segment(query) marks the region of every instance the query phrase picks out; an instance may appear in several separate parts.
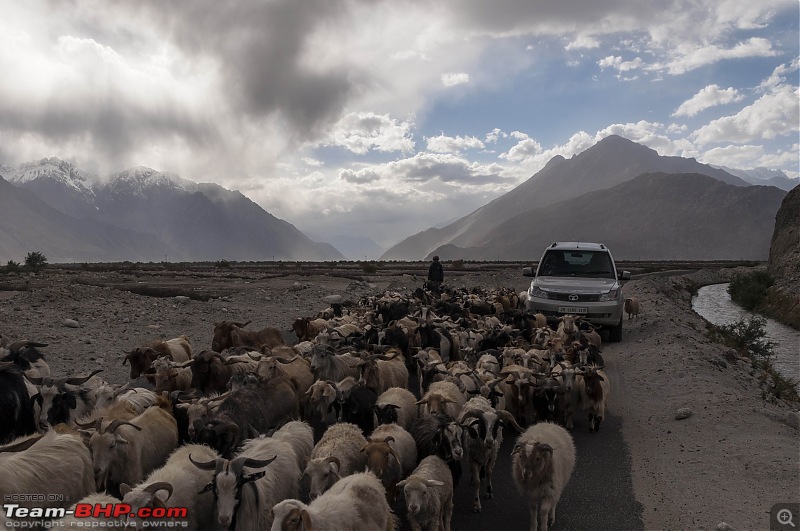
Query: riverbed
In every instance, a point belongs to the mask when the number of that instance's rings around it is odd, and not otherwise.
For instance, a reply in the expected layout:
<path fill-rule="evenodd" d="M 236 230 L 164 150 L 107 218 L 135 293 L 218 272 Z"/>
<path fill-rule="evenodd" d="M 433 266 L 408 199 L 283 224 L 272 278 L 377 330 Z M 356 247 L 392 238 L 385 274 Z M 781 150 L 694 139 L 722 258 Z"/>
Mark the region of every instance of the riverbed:
<path fill-rule="evenodd" d="M 727 290 L 729 283 L 704 286 L 698 290 L 698 294 L 692 300 L 692 309 L 714 325 L 726 325 L 754 315 L 732 301 Z M 774 351 L 773 364 L 778 371 L 785 376 L 800 380 L 800 332 L 766 317 L 766 324 L 765 328 L 767 339 L 776 344 Z"/>

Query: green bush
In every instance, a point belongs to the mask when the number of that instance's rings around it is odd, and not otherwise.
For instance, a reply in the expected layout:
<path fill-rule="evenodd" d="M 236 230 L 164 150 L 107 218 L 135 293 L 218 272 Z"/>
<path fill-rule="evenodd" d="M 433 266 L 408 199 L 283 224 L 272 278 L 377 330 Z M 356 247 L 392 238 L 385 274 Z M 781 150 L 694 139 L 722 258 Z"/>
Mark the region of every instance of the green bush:
<path fill-rule="evenodd" d="M 42 269 L 47 265 L 48 260 L 42 253 L 37 251 L 27 253 L 24 263 L 25 263 L 25 267 L 33 271 L 37 272 Z"/>
<path fill-rule="evenodd" d="M 754 311 L 762 302 L 765 299 L 767 290 L 773 285 L 775 281 L 769 274 L 764 271 L 759 271 L 748 274 L 736 276 L 729 286 L 728 291 L 733 300 L 749 311 Z"/>
<path fill-rule="evenodd" d="M 742 355 L 763 360 L 769 360 L 774 352 L 775 343 L 766 339 L 766 319 L 759 316 L 753 316 L 748 320 L 743 318 L 736 322 L 726 325 L 711 325 L 710 330 L 717 340 L 739 351 Z"/>

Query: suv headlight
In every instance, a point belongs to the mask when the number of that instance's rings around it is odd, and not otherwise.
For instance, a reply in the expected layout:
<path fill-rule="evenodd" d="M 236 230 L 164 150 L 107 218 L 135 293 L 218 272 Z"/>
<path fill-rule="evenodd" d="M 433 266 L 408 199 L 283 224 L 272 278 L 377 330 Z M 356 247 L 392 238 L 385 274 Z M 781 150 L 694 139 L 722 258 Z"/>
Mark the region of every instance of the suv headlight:
<path fill-rule="evenodd" d="M 536 286 L 532 286 L 529 290 L 529 297 L 531 298 L 548 299 L 548 295 L 547 292 Z"/>
<path fill-rule="evenodd" d="M 599 301 L 604 302 L 612 301 L 616 300 L 618 292 L 618 289 L 613 289 L 609 291 L 609 292 L 601 294 L 599 298 Z"/>

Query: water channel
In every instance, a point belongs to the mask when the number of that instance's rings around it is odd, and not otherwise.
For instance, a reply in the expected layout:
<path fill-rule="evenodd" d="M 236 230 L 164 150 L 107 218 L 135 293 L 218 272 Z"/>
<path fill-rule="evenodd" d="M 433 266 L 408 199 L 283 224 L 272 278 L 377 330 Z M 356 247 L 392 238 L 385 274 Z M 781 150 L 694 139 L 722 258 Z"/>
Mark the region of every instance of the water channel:
<path fill-rule="evenodd" d="M 744 318 L 749 318 L 753 313 L 747 311 L 732 301 L 727 290 L 729 283 L 704 286 L 698 290 L 698 294 L 692 300 L 692 307 L 695 312 L 713 324 L 724 325 L 732 323 Z M 766 338 L 776 344 L 773 364 L 778 371 L 785 376 L 800 380 L 800 332 L 771 319 L 766 318 Z"/>

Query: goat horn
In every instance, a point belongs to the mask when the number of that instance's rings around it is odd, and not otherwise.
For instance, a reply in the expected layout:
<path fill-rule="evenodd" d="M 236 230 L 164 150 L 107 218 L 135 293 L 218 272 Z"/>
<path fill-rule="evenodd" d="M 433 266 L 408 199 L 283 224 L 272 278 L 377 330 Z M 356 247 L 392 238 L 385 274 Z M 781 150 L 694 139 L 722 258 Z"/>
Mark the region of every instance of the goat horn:
<path fill-rule="evenodd" d="M 190 454 L 189 457 L 190 462 L 195 466 L 203 470 L 212 470 L 216 469 L 218 458 L 211 461 L 203 462 L 199 461 L 195 461 Z"/>
<path fill-rule="evenodd" d="M 141 432 L 142 428 L 130 422 L 120 419 L 116 419 L 106 428 L 105 433 L 114 433 L 119 426 L 124 425 L 129 425 Z"/>
<path fill-rule="evenodd" d="M 63 381 L 63 384 L 76 385 L 80 385 L 86 382 L 92 377 L 97 374 L 104 371 L 102 369 L 97 369 L 93 371 L 87 376 L 83 377 L 76 377 L 68 378 Z"/>
<path fill-rule="evenodd" d="M 391 442 L 395 442 L 395 440 L 393 436 L 389 436 L 385 437 L 383 442 L 387 443 Z"/>
<path fill-rule="evenodd" d="M 499 418 L 515 429 L 518 433 L 522 433 L 524 430 L 517 422 L 516 420 L 510 412 L 503 410 L 497 410 L 496 412 Z"/>
<path fill-rule="evenodd" d="M 330 463 L 335 463 L 337 466 L 337 470 L 341 470 L 341 464 L 339 459 L 335 456 L 330 456 L 325 459 L 325 462 Z"/>
<path fill-rule="evenodd" d="M 162 490 L 168 491 L 168 495 L 166 499 L 167 500 L 172 496 L 173 492 L 173 485 L 167 482 L 157 482 L 150 485 L 143 489 L 143 491 L 154 496 L 157 491 Z"/>
<path fill-rule="evenodd" d="M 257 468 L 262 468 L 267 466 L 274 461 L 277 457 L 277 455 L 269 459 L 261 459 L 247 458 L 242 461 L 242 467 Z"/>
<path fill-rule="evenodd" d="M 276 357 L 276 361 L 282 364 L 289 364 L 293 362 L 298 359 L 299 356 L 295 355 L 291 359 L 287 360 L 284 359 L 279 357 Z"/>
<path fill-rule="evenodd" d="M 75 420 L 75 425 L 81 428 L 86 429 L 90 429 L 94 428 L 99 432 L 103 417 L 99 417 L 93 421 L 86 423 L 82 423 Z"/>
<path fill-rule="evenodd" d="M 483 412 L 473 410 L 469 410 L 464 412 L 460 415 L 458 419 L 458 423 L 461 424 L 468 418 L 483 418 Z"/>
<path fill-rule="evenodd" d="M 5 446 L 0 448 L 0 452 L 4 453 L 9 452 L 18 452 L 26 450 L 32 446 L 42 438 L 45 436 L 43 435 L 38 435 L 17 443 L 13 445 Z"/>
<path fill-rule="evenodd" d="M 23 373 L 26 379 L 36 386 L 41 386 L 44 379 L 43 377 L 30 377 L 26 375 L 28 374 Z M 15 364 L 12 362 L 2 362 L 0 365 L 0 370 L 7 368 Z"/>
<path fill-rule="evenodd" d="M 259 361 L 262 359 L 262 355 L 260 354 L 259 354 L 256 356 L 254 356 L 251 352 L 247 352 L 248 357 L 255 361 Z"/>
<path fill-rule="evenodd" d="M 252 322 L 252 320 L 248 320 L 248 321 L 243 324 L 242 324 L 238 322 L 231 323 L 240 328 L 244 328 L 245 327 Z"/>

